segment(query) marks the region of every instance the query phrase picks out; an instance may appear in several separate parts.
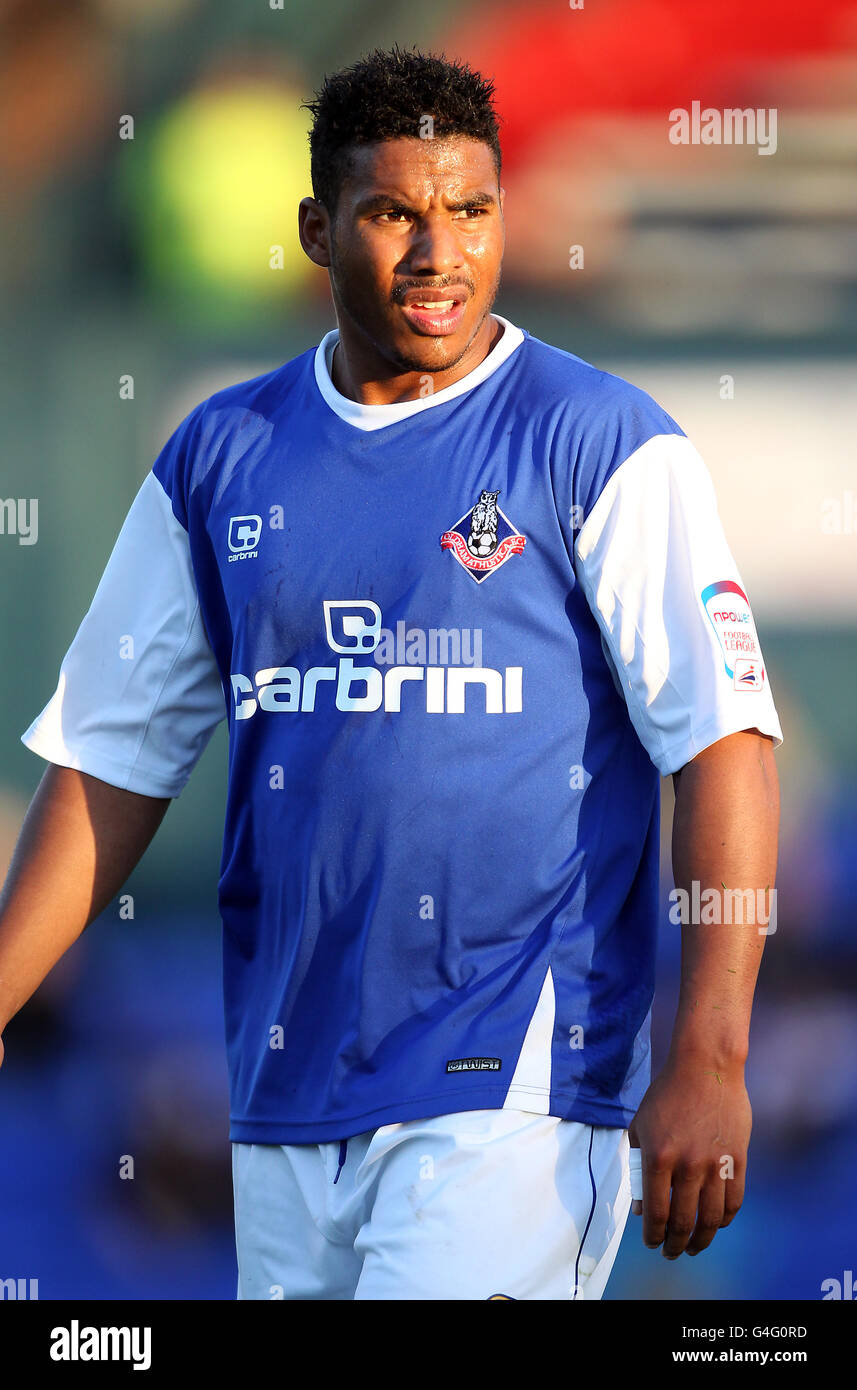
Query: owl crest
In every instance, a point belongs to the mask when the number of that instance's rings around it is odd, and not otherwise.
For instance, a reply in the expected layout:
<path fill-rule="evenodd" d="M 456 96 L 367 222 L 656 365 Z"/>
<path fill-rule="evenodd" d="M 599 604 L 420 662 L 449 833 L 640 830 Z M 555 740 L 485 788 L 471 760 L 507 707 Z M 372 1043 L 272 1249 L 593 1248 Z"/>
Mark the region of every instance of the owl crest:
<path fill-rule="evenodd" d="M 467 547 L 472 555 L 482 558 L 490 556 L 496 550 L 498 542 L 498 516 L 497 501 L 500 489 L 492 492 L 483 490 L 472 511 L 470 533 L 467 539 Z"/>

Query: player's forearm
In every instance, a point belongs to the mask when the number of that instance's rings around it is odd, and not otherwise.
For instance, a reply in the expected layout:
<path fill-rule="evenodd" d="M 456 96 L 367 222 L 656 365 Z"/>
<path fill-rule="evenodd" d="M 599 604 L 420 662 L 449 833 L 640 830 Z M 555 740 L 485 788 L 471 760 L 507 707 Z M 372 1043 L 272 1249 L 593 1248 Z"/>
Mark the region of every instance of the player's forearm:
<path fill-rule="evenodd" d="M 672 1060 L 696 1056 L 711 1066 L 743 1066 L 747 1053 L 753 996 L 766 937 L 776 925 L 772 891 L 775 883 L 779 813 L 778 781 L 771 741 L 749 731 L 728 736 L 702 753 L 682 770 L 677 782 L 673 837 L 673 864 L 676 889 L 684 890 L 688 921 L 682 923 L 681 988 L 671 1047 Z"/>
<path fill-rule="evenodd" d="M 165 813 L 170 800 L 143 796 L 119 789 L 86 774 L 50 764 L 28 809 L 0 898 L 0 1031 L 22 1006 L 58 960 L 121 887 L 147 847 Z"/>

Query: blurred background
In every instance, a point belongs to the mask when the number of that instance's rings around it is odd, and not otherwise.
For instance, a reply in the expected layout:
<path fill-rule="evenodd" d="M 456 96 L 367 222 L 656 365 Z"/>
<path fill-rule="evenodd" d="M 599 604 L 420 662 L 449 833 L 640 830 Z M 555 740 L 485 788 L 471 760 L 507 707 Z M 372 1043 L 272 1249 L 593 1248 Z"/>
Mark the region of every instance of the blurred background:
<path fill-rule="evenodd" d="M 415 44 L 466 59 L 496 81 L 504 148 L 509 246 L 498 310 L 533 334 L 642 385 L 676 418 L 706 458 L 756 616 L 787 741 L 778 755 L 784 803 L 777 934 L 769 938 L 754 1017 L 749 1083 L 756 1119 L 744 1212 L 701 1259 L 669 1263 L 644 1249 L 633 1217 L 606 1296 L 613 1298 L 815 1298 L 857 1260 L 857 718 L 857 2 L 846 0 L 586 0 L 582 8 L 560 1 L 287 0 L 0 0 L 0 109 L 3 447 L 0 499 L 39 499 L 37 543 L 14 531 L 8 507 L 0 540 L 0 875 L 43 766 L 18 738 L 53 691 L 60 661 L 89 603 L 127 509 L 164 440 L 190 407 L 219 387 L 266 371 L 316 343 L 333 322 L 326 277 L 301 256 L 295 205 L 309 190 L 305 100 L 328 72 L 379 46 Z M 0 1278 L 38 1279 L 39 1298 L 233 1298 L 235 1281 L 216 890 L 225 784 L 226 725 L 222 725 L 137 872 L 9 1028 L 0 1087 Z M 777 147 L 671 143 L 669 113 L 697 101 L 704 107 L 777 110 Z M 655 1064 L 664 1056 L 676 995 L 679 931 L 666 920 L 670 873 L 665 833 L 659 985 L 654 1017 Z"/>

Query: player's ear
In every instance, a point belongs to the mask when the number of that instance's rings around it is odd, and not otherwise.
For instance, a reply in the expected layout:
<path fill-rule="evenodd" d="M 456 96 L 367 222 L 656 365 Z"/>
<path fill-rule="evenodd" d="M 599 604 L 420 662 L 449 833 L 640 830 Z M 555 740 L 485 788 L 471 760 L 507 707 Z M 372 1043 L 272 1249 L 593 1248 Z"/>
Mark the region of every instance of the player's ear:
<path fill-rule="evenodd" d="M 329 268 L 331 263 L 330 246 L 330 219 L 328 211 L 323 203 L 311 197 L 305 197 L 300 202 L 298 212 L 298 226 L 299 238 L 303 251 L 313 263 L 323 268 Z"/>

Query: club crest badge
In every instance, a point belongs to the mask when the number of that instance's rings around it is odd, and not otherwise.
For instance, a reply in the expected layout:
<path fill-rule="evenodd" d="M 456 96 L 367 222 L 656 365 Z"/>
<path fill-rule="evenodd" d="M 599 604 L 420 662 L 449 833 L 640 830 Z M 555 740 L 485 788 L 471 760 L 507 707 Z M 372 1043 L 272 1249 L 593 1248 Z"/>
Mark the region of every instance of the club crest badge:
<path fill-rule="evenodd" d="M 477 583 L 481 583 L 512 556 L 523 552 L 527 539 L 515 529 L 497 504 L 500 489 L 493 491 L 482 490 L 478 501 L 455 525 L 440 536 L 441 549 L 452 551 L 455 557 Z"/>

